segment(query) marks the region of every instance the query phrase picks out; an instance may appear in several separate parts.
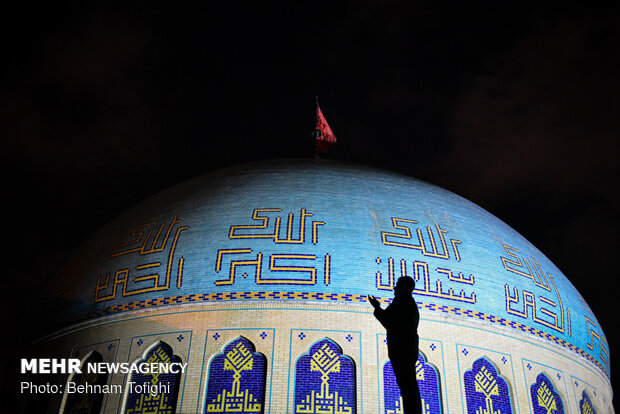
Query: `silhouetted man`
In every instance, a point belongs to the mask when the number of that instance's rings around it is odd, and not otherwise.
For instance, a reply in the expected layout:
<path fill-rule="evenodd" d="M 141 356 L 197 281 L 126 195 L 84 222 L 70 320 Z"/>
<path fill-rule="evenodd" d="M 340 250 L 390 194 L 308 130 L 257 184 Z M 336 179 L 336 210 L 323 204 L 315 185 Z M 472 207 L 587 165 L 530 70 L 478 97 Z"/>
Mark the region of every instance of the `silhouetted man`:
<path fill-rule="evenodd" d="M 419 314 L 417 305 L 412 295 L 416 282 L 410 277 L 406 276 L 399 278 L 394 289 L 395 298 L 389 306 L 384 310 L 374 296 L 369 295 L 368 299 L 374 308 L 374 315 L 386 329 L 387 333 L 388 353 L 401 394 L 403 402 L 403 413 L 408 414 L 418 414 L 422 412 L 420 395 L 416 377 L 415 365 L 418 355 L 419 338 L 417 332 L 419 321 Z"/>

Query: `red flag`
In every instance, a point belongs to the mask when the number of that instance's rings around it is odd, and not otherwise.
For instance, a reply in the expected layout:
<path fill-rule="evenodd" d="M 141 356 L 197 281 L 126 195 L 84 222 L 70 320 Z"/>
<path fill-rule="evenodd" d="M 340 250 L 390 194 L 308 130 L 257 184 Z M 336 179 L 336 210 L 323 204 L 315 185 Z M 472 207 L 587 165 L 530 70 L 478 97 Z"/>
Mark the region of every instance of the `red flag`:
<path fill-rule="evenodd" d="M 330 148 L 337 140 L 335 136 L 322 113 L 320 108 L 317 103 L 317 138 L 316 136 L 318 150 L 321 152 L 324 152 Z"/>

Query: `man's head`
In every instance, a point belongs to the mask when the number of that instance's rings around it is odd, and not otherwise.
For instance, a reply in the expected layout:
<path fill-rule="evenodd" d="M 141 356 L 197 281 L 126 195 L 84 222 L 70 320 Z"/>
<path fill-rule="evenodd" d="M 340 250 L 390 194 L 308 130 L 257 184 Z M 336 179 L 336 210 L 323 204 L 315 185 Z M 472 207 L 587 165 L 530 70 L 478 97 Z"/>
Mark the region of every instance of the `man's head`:
<path fill-rule="evenodd" d="M 399 278 L 398 279 L 396 285 L 394 289 L 395 296 L 407 295 L 411 295 L 415 287 L 415 283 L 414 279 L 408 276 L 404 276 Z"/>

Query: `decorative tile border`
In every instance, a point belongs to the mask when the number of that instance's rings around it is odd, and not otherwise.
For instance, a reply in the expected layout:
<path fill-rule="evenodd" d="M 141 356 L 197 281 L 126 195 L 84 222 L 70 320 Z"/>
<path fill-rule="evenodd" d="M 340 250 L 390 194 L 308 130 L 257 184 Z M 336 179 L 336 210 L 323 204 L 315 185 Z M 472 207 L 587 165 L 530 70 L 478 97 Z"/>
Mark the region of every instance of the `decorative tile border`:
<path fill-rule="evenodd" d="M 114 314 L 121 312 L 150 308 L 159 306 L 189 303 L 235 300 L 308 300 L 364 303 L 368 300 L 366 295 L 316 292 L 272 292 L 256 291 L 254 292 L 225 292 L 182 295 L 151 299 L 110 306 L 84 315 L 85 319 Z M 460 309 L 456 307 L 431 303 L 417 302 L 420 309 L 457 315 L 486 321 L 518 330 L 547 340 L 562 346 L 585 358 L 597 367 L 609 378 L 609 373 L 603 365 L 588 353 L 567 341 L 536 328 L 514 321 L 473 310 Z M 381 303 L 390 303 L 385 298 Z"/>

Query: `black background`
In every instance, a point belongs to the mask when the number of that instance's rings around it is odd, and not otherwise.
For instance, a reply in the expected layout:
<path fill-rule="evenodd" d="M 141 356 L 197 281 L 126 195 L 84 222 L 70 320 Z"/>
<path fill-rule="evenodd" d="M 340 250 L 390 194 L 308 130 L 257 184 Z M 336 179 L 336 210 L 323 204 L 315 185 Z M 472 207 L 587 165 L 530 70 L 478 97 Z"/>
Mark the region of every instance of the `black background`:
<path fill-rule="evenodd" d="M 4 353 L 19 357 L 19 348 L 42 332 L 36 323 L 41 310 L 33 294 L 81 242 L 110 219 L 145 198 L 172 185 L 208 171 L 246 161 L 288 157 L 312 157 L 315 95 L 339 141 L 325 157 L 377 166 L 420 178 L 464 196 L 509 224 L 546 254 L 576 286 L 603 325 L 612 355 L 617 342 L 617 275 L 618 156 L 620 76 L 618 3 L 571 3 L 483 1 L 472 2 L 410 1 L 292 2 L 221 2 L 191 8 L 170 3 L 134 2 L 129 5 L 67 3 L 4 5 L 2 29 L 2 164 L 5 192 L 3 222 L 8 231 L 1 284 L 5 332 Z M 10 375 L 16 368 L 7 358 L 2 369 Z"/>

